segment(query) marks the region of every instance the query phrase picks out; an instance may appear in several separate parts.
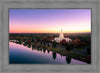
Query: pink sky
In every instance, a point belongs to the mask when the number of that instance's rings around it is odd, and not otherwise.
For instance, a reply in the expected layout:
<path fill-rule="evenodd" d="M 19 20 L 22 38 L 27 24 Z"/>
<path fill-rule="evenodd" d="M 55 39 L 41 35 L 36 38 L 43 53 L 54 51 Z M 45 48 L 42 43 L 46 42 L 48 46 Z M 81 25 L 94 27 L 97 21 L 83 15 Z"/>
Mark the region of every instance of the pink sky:
<path fill-rule="evenodd" d="M 12 33 L 59 33 L 62 27 L 63 32 L 66 33 L 70 33 L 85 32 L 91 32 L 91 9 L 9 9 L 9 32 Z"/>

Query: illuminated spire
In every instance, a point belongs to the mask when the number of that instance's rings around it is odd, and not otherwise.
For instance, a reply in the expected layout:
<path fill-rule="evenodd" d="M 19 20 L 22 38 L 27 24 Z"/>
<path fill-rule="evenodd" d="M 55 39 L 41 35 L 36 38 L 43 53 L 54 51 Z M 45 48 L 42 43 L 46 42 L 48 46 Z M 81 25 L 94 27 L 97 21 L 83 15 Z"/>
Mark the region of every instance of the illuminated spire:
<path fill-rule="evenodd" d="M 61 31 L 59 37 L 60 38 L 64 38 L 64 36 L 62 32 L 62 28 L 61 27 Z"/>
<path fill-rule="evenodd" d="M 62 32 L 62 27 L 61 29 L 61 34 Z"/>

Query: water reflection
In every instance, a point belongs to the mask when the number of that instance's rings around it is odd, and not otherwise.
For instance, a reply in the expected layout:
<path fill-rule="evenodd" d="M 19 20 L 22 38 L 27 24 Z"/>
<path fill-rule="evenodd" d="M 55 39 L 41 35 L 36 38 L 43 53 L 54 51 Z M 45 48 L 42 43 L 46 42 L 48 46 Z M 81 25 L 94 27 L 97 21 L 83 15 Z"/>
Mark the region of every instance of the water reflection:
<path fill-rule="evenodd" d="M 26 42 L 25 44 L 24 42 L 23 46 L 27 46 Z"/>
<path fill-rule="evenodd" d="M 70 64 L 71 62 L 71 56 L 66 56 L 66 63 Z"/>
<path fill-rule="evenodd" d="M 62 54 L 60 54 L 61 56 L 62 59 Z"/>
<path fill-rule="evenodd" d="M 23 64 L 21 63 L 27 64 L 31 63 L 32 64 L 87 64 L 78 60 L 76 60 L 72 58 L 70 57 L 72 56 L 64 56 L 61 54 L 56 53 L 42 48 L 40 47 L 36 47 L 36 46 L 24 43 L 21 45 L 17 45 L 21 43 L 16 42 L 18 43 L 10 42 L 9 43 L 9 47 L 10 45 L 9 52 L 9 61 L 12 65 L 12 63 L 17 64 L 15 63 L 19 64 L 17 63 Z"/>
<path fill-rule="evenodd" d="M 34 44 L 33 46 L 32 44 L 32 51 L 35 47 Z"/>
<path fill-rule="evenodd" d="M 23 43 L 20 41 L 18 41 L 14 43 L 19 44 L 21 45 Z"/>
<path fill-rule="evenodd" d="M 28 44 L 28 48 L 31 48 L 31 46 L 32 45 Z"/>
<path fill-rule="evenodd" d="M 56 53 L 53 52 L 52 54 L 54 61 L 56 58 Z"/>
<path fill-rule="evenodd" d="M 46 51 L 49 53 L 49 50 Z"/>
<path fill-rule="evenodd" d="M 46 50 L 44 48 L 43 50 L 44 54 Z"/>

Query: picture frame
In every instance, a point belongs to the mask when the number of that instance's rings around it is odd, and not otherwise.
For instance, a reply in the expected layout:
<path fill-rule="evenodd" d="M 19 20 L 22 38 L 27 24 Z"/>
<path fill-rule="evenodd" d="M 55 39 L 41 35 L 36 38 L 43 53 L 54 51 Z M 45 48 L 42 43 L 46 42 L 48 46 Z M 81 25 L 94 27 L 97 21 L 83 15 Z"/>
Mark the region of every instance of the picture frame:
<path fill-rule="evenodd" d="M 100 17 L 100 14 L 99 16 L 100 8 L 100 1 L 98 0 L 94 1 L 96 0 L 15 0 L 17 1 L 13 0 L 1 0 L 0 3 L 0 18 L 1 16 L 0 21 L 0 73 L 5 72 L 16 73 L 25 72 L 25 73 L 29 72 L 32 73 L 30 72 L 38 73 L 36 72 L 41 73 L 54 73 L 59 72 L 64 73 L 69 72 L 67 73 L 72 72 L 80 73 L 84 72 L 89 73 L 87 72 L 96 73 L 100 72 L 100 66 L 99 68 L 100 64 L 99 63 L 100 59 L 99 52 L 100 52 L 99 45 L 100 44 L 99 39 L 100 41 L 99 37 L 100 35 L 99 31 L 100 25 L 99 26 L 100 20 L 99 21 Z M 91 40 L 91 45 L 92 49 L 91 53 L 92 57 L 91 55 L 92 60 L 92 64 L 82 65 L 61 65 L 45 64 L 44 65 L 38 64 L 26 64 L 28 65 L 24 64 L 16 64 L 10 65 L 8 62 L 9 58 L 8 55 L 9 49 L 8 51 L 9 46 L 8 42 L 9 36 L 9 20 L 8 22 L 9 17 L 8 10 L 10 8 L 34 8 L 32 9 L 37 8 L 91 8 L 92 10 L 92 18 L 91 25 L 92 23 L 91 29 L 92 27 L 91 33 L 92 31 Z"/>

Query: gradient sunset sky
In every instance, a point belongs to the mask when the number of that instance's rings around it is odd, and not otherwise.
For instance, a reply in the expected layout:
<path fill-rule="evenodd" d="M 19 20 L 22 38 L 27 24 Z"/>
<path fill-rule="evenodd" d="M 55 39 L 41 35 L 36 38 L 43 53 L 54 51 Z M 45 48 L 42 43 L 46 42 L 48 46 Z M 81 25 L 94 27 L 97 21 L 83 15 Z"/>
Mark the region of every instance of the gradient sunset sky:
<path fill-rule="evenodd" d="M 59 33 L 62 27 L 63 32 L 66 33 L 78 33 L 91 32 L 91 9 L 9 9 L 9 33 Z"/>

